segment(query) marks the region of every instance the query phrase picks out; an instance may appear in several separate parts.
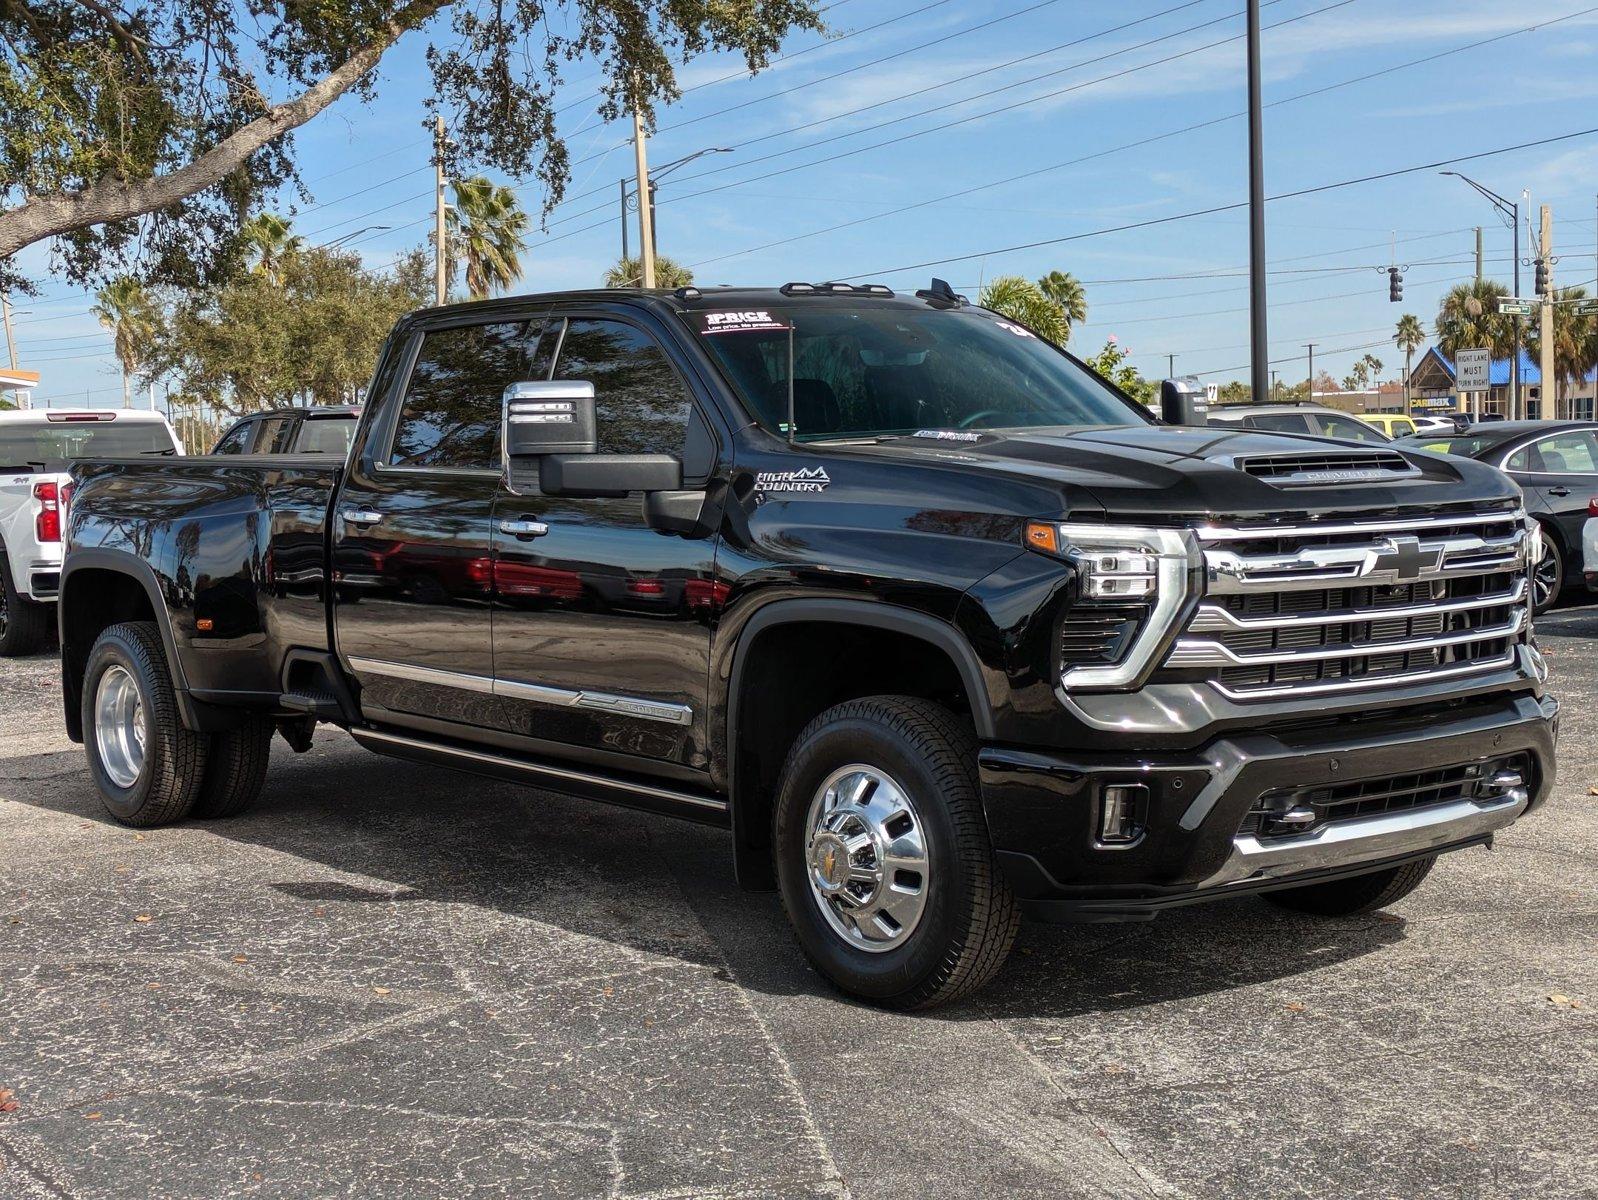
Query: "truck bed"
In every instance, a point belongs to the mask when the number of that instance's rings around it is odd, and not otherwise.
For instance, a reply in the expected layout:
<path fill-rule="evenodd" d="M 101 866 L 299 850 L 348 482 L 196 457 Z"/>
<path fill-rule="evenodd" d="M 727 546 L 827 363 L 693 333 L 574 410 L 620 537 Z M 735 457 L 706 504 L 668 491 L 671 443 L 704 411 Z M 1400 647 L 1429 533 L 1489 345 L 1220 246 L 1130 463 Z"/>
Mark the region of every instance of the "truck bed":
<path fill-rule="evenodd" d="M 170 613 L 174 647 L 190 692 L 200 698 L 245 694 L 264 697 L 280 692 L 284 659 L 290 648 L 329 651 L 329 510 L 344 463 L 326 456 L 232 456 L 114 458 L 74 464 L 75 489 L 69 512 L 73 580 L 79 572 L 140 559 L 147 588 L 154 585 Z"/>

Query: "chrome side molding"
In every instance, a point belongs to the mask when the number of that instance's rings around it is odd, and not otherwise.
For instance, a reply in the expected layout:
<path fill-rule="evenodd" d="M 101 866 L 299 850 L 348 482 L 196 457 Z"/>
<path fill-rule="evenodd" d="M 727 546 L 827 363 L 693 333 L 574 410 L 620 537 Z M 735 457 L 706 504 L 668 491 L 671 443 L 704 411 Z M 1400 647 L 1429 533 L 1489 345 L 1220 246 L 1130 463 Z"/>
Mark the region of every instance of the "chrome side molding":
<path fill-rule="evenodd" d="M 392 678 L 563 707 L 572 707 L 617 714 L 681 726 L 692 724 L 694 710 L 688 705 L 598 692 L 567 689 L 527 682 L 507 680 L 404 663 L 352 656 L 349 661 L 353 670 Z"/>

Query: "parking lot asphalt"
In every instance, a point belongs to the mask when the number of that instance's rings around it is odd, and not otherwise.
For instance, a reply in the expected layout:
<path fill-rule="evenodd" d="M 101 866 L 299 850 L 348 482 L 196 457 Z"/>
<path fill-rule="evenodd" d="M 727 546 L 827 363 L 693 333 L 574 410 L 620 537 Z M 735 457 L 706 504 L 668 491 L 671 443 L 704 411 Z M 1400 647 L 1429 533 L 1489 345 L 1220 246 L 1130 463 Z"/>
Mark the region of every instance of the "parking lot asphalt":
<path fill-rule="evenodd" d="M 1598 658 L 1598 607 L 1566 607 L 1538 623 L 1564 709 L 1557 792 L 1549 804 L 1484 848 L 1445 857 L 1421 890 L 1382 914 L 1327 922 L 1245 899 L 1176 911 L 1147 926 L 1025 927 L 1007 970 L 975 1001 L 927 1015 L 886 1014 L 839 999 L 801 960 L 775 898 L 736 890 L 725 833 L 368 755 L 335 731 L 299 757 L 278 742 L 264 799 L 244 818 L 135 833 L 106 819 L 60 720 L 56 660 L 46 655 L 0 665 L 0 1094 L 0 1197 L 612 1196 L 617 1197 L 1596 1197 L 1598 1186 Z"/>

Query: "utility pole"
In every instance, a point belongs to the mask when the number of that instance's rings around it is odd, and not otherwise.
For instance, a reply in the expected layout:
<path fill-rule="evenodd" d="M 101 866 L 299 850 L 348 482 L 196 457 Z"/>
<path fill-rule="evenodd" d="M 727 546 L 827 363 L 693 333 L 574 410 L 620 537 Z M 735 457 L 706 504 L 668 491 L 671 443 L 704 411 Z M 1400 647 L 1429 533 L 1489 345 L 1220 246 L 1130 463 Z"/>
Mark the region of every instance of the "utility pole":
<path fill-rule="evenodd" d="M 1563 415 L 1558 412 L 1554 375 L 1553 323 L 1555 288 L 1552 278 L 1553 259 L 1552 250 L 1552 221 L 1550 205 L 1540 205 L 1539 255 L 1547 266 L 1547 284 L 1540 307 L 1540 358 L 1541 392 L 1543 400 L 1542 411 L 1544 418 L 1559 418 Z"/>
<path fill-rule="evenodd" d="M 1168 354 L 1168 378 L 1175 378 L 1174 363 L 1174 353 Z"/>
<path fill-rule="evenodd" d="M 0 311 L 3 311 L 3 321 L 10 366 L 13 370 L 17 369 L 17 363 L 11 318 L 12 314 L 8 296 L 0 296 Z"/>
<path fill-rule="evenodd" d="M 1484 280 L 1483 233 L 1483 227 L 1475 227 L 1475 281 L 1479 284 Z"/>
<path fill-rule="evenodd" d="M 656 286 L 655 255 L 653 232 L 653 215 L 650 202 L 651 197 L 645 137 L 635 79 L 632 109 L 636 171 L 636 194 L 638 201 L 642 287 L 652 289 Z"/>
<path fill-rule="evenodd" d="M 1247 0 L 1247 88 L 1248 94 L 1251 336 L 1251 395 L 1255 403 L 1263 402 L 1269 380 L 1266 279 L 1266 252 L 1264 223 L 1263 128 L 1261 91 L 1260 0 Z"/>
<path fill-rule="evenodd" d="M 438 305 L 446 303 L 448 282 L 447 271 L 445 175 L 444 168 L 445 133 L 442 115 L 435 115 L 434 124 L 435 146 L 435 298 Z"/>
<path fill-rule="evenodd" d="M 1314 400 L 1314 383 L 1315 379 L 1314 366 L 1314 351 L 1316 343 L 1305 344 L 1308 352 L 1308 386 L 1306 398 L 1311 404 Z"/>

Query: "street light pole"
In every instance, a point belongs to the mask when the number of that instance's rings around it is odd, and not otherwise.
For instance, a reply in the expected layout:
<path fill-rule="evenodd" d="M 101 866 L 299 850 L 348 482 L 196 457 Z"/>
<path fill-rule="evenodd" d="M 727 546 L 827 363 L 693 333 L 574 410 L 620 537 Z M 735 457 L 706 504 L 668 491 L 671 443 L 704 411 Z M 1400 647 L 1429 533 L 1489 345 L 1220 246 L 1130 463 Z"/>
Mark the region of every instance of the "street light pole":
<path fill-rule="evenodd" d="M 1251 328 L 1251 389 L 1253 402 L 1261 403 L 1269 382 L 1266 280 L 1266 254 L 1264 220 L 1263 137 L 1260 46 L 1260 0 L 1247 0 L 1247 77 L 1248 99 Z"/>
<path fill-rule="evenodd" d="M 641 168 L 639 176 L 640 183 L 636 194 L 629 190 L 627 178 L 620 179 L 622 239 L 622 258 L 625 262 L 629 254 L 627 226 L 628 205 L 646 190 L 648 195 L 647 216 L 641 211 L 646 206 L 640 205 L 640 224 L 641 236 L 646 225 L 649 251 L 650 267 L 658 254 L 658 243 L 655 200 L 658 181 L 677 169 L 705 155 L 732 152 L 730 147 L 707 147 L 652 169 Z M 635 120 L 635 130 L 639 126 Z"/>
<path fill-rule="evenodd" d="M 1315 378 L 1314 367 L 1314 355 L 1315 343 L 1305 344 L 1308 352 L 1308 388 L 1306 398 L 1310 403 L 1314 403 L 1314 382 Z"/>
<path fill-rule="evenodd" d="M 1493 204 L 1502 217 L 1507 217 L 1513 233 L 1513 288 L 1516 300 L 1520 298 L 1521 280 L 1520 276 L 1519 203 L 1509 201 L 1476 181 L 1456 171 L 1442 171 L 1442 175 L 1459 178 Z M 1520 363 L 1521 331 L 1521 319 L 1517 314 L 1513 319 L 1513 344 L 1510 362 L 1511 390 L 1509 420 L 1520 419 L 1523 415 Z"/>

